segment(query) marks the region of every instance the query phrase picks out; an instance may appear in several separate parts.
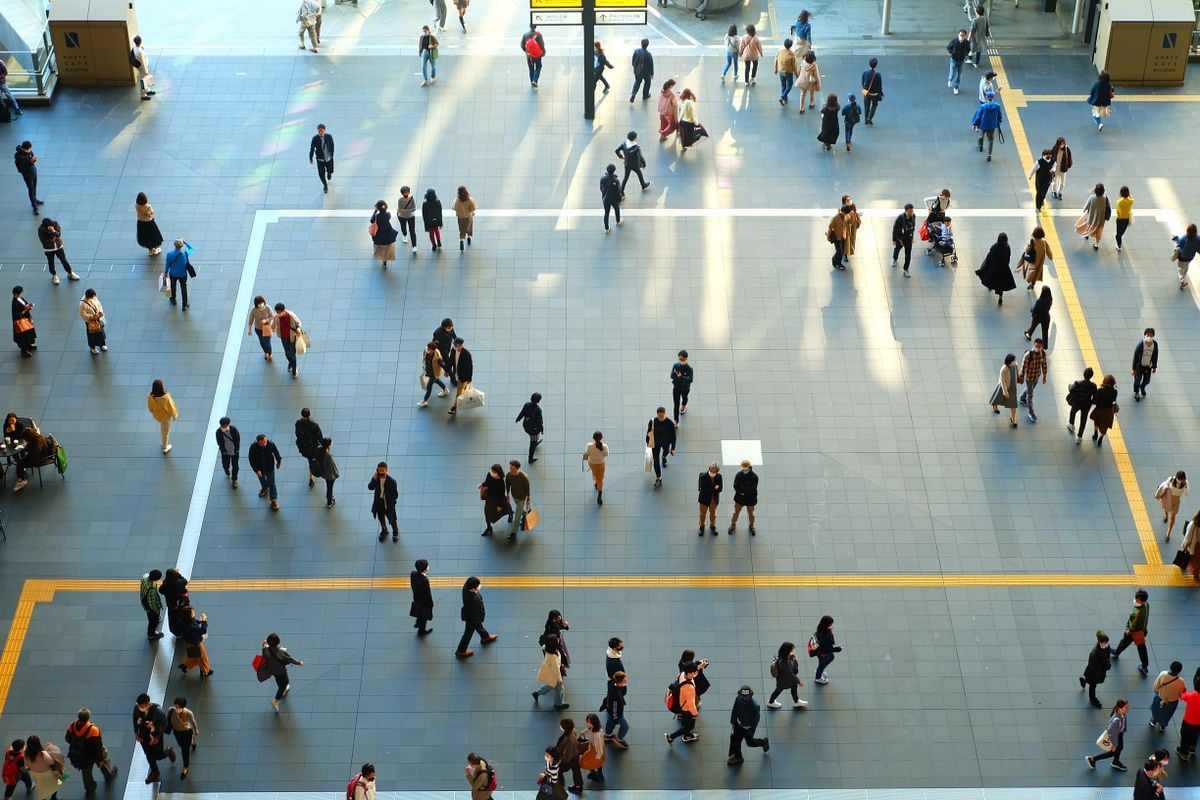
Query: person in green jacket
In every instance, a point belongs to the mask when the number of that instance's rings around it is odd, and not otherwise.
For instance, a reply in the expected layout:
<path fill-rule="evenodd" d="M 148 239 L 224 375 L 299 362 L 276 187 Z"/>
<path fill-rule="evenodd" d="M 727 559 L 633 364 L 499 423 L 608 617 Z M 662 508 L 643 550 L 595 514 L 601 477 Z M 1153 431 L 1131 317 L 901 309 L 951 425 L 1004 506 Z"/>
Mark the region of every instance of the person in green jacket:
<path fill-rule="evenodd" d="M 160 570 L 154 569 L 142 576 L 140 583 L 140 602 L 147 616 L 147 638 L 152 641 L 163 638 L 164 634 L 159 630 L 162 617 L 162 600 L 158 590 L 158 582 L 164 576 Z"/>
<path fill-rule="evenodd" d="M 1124 634 L 1116 649 L 1112 653 L 1112 659 L 1117 659 L 1124 650 L 1132 643 L 1136 645 L 1140 659 L 1139 671 L 1145 676 L 1148 672 L 1149 659 L 1146 643 L 1149 614 L 1148 593 L 1143 589 L 1139 589 L 1135 594 L 1134 606 L 1129 615 Z"/>

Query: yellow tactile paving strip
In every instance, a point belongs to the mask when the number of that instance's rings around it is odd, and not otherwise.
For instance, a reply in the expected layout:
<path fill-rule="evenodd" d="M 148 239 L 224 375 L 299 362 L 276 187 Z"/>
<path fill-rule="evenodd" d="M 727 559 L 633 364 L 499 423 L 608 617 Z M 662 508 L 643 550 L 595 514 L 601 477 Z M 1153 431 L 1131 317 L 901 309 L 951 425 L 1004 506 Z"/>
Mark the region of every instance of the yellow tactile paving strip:
<path fill-rule="evenodd" d="M 1080 347 L 1083 363 L 1093 367 L 1099 376 L 1108 374 L 1102 367 L 1057 229 L 1056 217 L 1044 214 L 1041 221 L 1053 257 L 1052 261 L 1059 284 L 1059 301 L 1065 304 L 1072 327 Z M 1133 523 L 1141 543 L 1146 563 L 1152 566 L 1163 564 L 1152 524 L 1146 508 L 1117 416 L 1118 420 L 1108 434 L 1107 438 L 1130 509 Z M 1028 101 L 1038 99 L 1019 92 L 1012 94 L 1006 89 L 1000 92 L 1014 144 L 1026 175 L 1031 170 L 1035 161 L 1027 139 L 1018 109 Z M 1001 86 L 1008 87 L 1009 83 L 1002 57 L 994 56 L 989 60 Z M 1118 376 L 1125 374 L 1124 369 L 1111 373 Z M 1137 337 L 1131 337 L 1131 349 Z M 1063 96 L 1073 100 L 1075 96 Z"/>

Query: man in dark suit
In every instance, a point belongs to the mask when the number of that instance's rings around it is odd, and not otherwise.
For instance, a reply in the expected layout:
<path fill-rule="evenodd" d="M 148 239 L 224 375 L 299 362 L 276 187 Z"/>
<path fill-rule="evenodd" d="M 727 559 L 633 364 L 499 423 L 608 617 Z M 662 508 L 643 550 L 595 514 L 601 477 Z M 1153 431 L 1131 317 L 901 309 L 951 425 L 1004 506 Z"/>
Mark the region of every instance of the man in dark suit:
<path fill-rule="evenodd" d="M 301 408 L 301 417 L 294 423 L 295 441 L 298 451 L 308 464 L 321 454 L 321 444 L 324 436 L 318 423 L 311 419 L 310 408 Z M 314 486 L 314 477 L 310 466 L 308 485 L 310 489 Z"/>
<path fill-rule="evenodd" d="M 255 442 L 248 447 L 248 463 L 259 479 L 261 488 L 258 497 L 269 497 L 271 510 L 278 511 L 277 490 L 275 479 L 275 470 L 281 466 L 282 458 L 275 444 L 269 440 L 265 434 L 258 434 Z"/>
<path fill-rule="evenodd" d="M 530 401 L 524 404 L 514 422 L 522 422 L 523 429 L 530 437 L 530 441 L 528 453 L 528 462 L 532 463 L 538 460 L 534 453 L 541 441 L 544 430 L 543 416 L 539 403 L 543 396 L 536 392 L 531 395 Z"/>
<path fill-rule="evenodd" d="M 457 385 L 457 380 L 454 373 L 451 356 L 454 341 L 457 337 L 453 321 L 449 318 L 444 318 L 440 326 L 432 333 L 431 341 L 435 341 L 442 358 L 443 366 L 449 376 L 452 385 Z"/>
<path fill-rule="evenodd" d="M 368 485 L 368 489 L 373 492 L 372 515 L 379 520 L 381 527 L 378 541 L 383 542 L 387 534 L 387 522 L 391 524 L 393 541 L 398 543 L 398 526 L 396 512 L 396 504 L 398 497 L 398 484 L 388 473 L 388 466 L 386 462 L 379 462 L 377 469 Z"/>
<path fill-rule="evenodd" d="M 649 52 L 649 39 L 643 38 L 641 42 L 641 47 L 634 51 L 631 60 L 635 81 L 631 92 L 630 103 L 634 102 L 640 86 L 643 92 L 643 99 L 649 99 L 654 72 L 653 56 Z"/>
<path fill-rule="evenodd" d="M 215 438 L 220 453 L 224 474 L 231 479 L 232 488 L 238 488 L 238 458 L 240 451 L 240 434 L 237 428 L 231 425 L 231 419 L 223 416 L 219 421 L 219 427 L 215 432 Z"/>
<path fill-rule="evenodd" d="M 486 608 L 480 591 L 481 581 L 477 576 L 471 576 L 465 581 L 462 591 L 462 607 L 460 616 L 465 624 L 465 630 L 455 653 L 456 657 L 461 659 L 473 656 L 473 651 L 468 648 L 472 635 L 477 632 L 480 636 L 482 644 L 489 644 L 498 639 L 497 635 L 490 634 L 483 625 L 486 615 Z"/>
<path fill-rule="evenodd" d="M 310 164 L 314 164 L 314 156 L 316 161 L 317 172 L 324 188 L 324 192 L 328 194 L 328 180 L 332 177 L 334 170 L 334 141 L 332 136 L 326 133 L 326 126 L 320 123 L 317 127 L 317 134 L 311 138 L 309 157 Z"/>
<path fill-rule="evenodd" d="M 473 362 L 471 354 L 464 346 L 465 340 L 460 337 L 455 339 L 450 362 L 452 366 L 452 374 L 457 380 L 455 401 L 447 414 L 456 415 L 459 401 L 462 395 L 470 386 L 473 375 Z"/>
<path fill-rule="evenodd" d="M 419 636 L 424 636 L 433 632 L 433 628 L 427 628 L 427 623 L 432 619 L 434 603 L 427 573 L 429 568 L 429 562 L 425 559 L 418 559 L 415 563 L 415 568 L 410 574 L 410 584 L 413 597 L 410 609 L 410 616 L 414 617 L 416 621 L 414 625 Z"/>

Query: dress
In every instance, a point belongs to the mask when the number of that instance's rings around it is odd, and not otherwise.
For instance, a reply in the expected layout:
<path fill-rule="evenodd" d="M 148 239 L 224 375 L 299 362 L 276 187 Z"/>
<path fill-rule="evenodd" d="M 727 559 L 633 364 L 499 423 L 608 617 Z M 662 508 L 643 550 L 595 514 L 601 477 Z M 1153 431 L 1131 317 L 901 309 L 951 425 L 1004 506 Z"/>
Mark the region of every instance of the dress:
<path fill-rule="evenodd" d="M 816 138 L 828 148 L 837 143 L 840 137 L 840 129 L 838 117 L 840 111 L 836 106 L 832 107 L 827 105 L 821 109 L 821 130 Z"/>
<path fill-rule="evenodd" d="M 1083 214 L 1075 224 L 1075 230 L 1077 234 L 1097 240 L 1101 239 L 1107 216 L 1112 215 L 1106 196 L 1093 194 L 1088 200 L 1083 211 Z"/>
<path fill-rule="evenodd" d="M 991 291 L 998 293 L 1014 290 L 1017 286 L 1009 265 L 1011 261 L 1011 247 L 1006 243 L 996 243 L 992 245 L 979 270 L 975 273 L 979 278 L 981 283 Z"/>
<path fill-rule="evenodd" d="M 1089 416 L 1095 423 L 1095 431 L 1103 436 L 1112 427 L 1115 415 L 1118 411 L 1119 407 L 1116 402 L 1118 394 L 1116 387 L 1102 386 L 1097 390 L 1095 399 L 1096 405 Z"/>
<path fill-rule="evenodd" d="M 1003 406 L 1010 409 L 1015 409 L 1018 403 L 1017 384 L 1017 371 L 1014 365 L 1005 365 L 1001 369 L 997 384 L 989 401 L 992 406 Z M 1005 397 L 1003 387 L 1007 385 L 1007 397 Z"/>
<path fill-rule="evenodd" d="M 1032 285 L 1043 280 L 1043 270 L 1046 259 L 1051 258 L 1049 246 L 1045 239 L 1031 239 L 1024 252 L 1030 253 L 1033 258 L 1032 262 L 1026 260 L 1022 256 L 1021 269 L 1024 277 L 1028 284 Z"/>
<path fill-rule="evenodd" d="M 14 297 L 12 301 L 13 340 L 22 352 L 28 352 L 37 340 L 36 328 L 32 326 L 31 307 L 20 298 Z M 28 319 L 30 323 L 28 330 L 20 331 L 17 324 L 19 319 Z"/>
<path fill-rule="evenodd" d="M 139 246 L 149 249 L 161 247 L 164 239 L 154 217 L 154 211 L 151 205 L 148 203 L 143 206 L 135 206 L 137 217 L 136 235 Z"/>
<path fill-rule="evenodd" d="M 857 231 L 861 225 L 861 217 L 855 206 L 851 203 L 851 211 L 847 220 L 847 235 L 844 247 L 844 254 L 848 257 L 853 256 L 855 252 L 855 244 Z"/>

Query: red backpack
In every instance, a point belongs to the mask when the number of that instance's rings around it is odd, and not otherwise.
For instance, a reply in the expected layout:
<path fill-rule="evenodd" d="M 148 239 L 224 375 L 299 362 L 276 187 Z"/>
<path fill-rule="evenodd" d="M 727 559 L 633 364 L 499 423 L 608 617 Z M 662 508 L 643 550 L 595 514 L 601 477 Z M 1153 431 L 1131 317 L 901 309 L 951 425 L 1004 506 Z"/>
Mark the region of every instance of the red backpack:
<path fill-rule="evenodd" d="M 362 778 L 362 773 L 360 772 L 353 776 L 347 785 L 346 792 L 346 800 L 354 800 L 354 796 L 356 787 L 361 784 L 365 787 L 366 783 Z"/>
<path fill-rule="evenodd" d="M 541 58 L 544 54 L 544 50 L 536 36 L 532 36 L 525 42 L 525 51 L 530 58 Z"/>
<path fill-rule="evenodd" d="M 489 766 L 487 771 L 489 780 L 485 790 L 492 793 L 498 790 L 498 781 L 496 771 Z"/>

